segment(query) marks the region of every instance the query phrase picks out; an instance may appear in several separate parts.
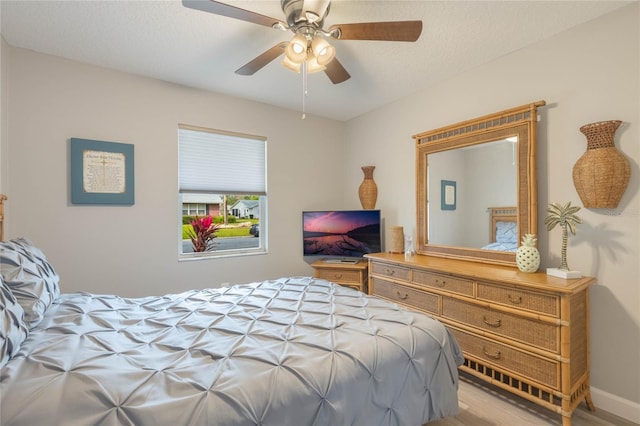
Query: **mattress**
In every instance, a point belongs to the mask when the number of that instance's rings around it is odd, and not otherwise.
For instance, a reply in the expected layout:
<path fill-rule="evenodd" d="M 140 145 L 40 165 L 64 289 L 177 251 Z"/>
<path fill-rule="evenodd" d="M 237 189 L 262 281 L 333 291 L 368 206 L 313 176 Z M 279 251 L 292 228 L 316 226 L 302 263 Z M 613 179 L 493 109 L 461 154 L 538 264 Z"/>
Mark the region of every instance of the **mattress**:
<path fill-rule="evenodd" d="M 464 359 L 455 340 L 441 323 L 431 317 L 323 280 L 306 277 L 294 277 L 217 289 L 196 290 L 159 297 L 131 298 L 83 293 L 60 294 L 15 354 L 0 371 L 0 424 L 5 425 L 368 425 L 418 425 L 458 413 L 458 367 Z"/>

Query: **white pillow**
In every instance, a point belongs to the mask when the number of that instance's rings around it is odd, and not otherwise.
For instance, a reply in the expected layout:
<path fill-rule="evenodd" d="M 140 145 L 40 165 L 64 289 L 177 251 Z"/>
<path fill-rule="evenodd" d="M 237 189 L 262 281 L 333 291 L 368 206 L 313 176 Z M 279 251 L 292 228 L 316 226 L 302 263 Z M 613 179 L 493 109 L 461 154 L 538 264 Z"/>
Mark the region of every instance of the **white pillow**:
<path fill-rule="evenodd" d="M 24 311 L 24 320 L 30 329 L 40 323 L 47 309 L 58 297 L 60 293 L 59 286 L 59 278 L 55 271 L 46 259 L 44 253 L 25 238 L 20 238 L 7 242 L 0 243 L 0 275 Z"/>
<path fill-rule="evenodd" d="M 22 343 L 28 336 L 29 330 L 23 319 L 24 311 L 10 290 L 5 284 L 0 276 L 0 368 L 4 366 L 18 351 Z"/>
<path fill-rule="evenodd" d="M 498 221 L 496 224 L 496 242 L 501 243 L 517 243 L 517 222 L 510 222 Z"/>

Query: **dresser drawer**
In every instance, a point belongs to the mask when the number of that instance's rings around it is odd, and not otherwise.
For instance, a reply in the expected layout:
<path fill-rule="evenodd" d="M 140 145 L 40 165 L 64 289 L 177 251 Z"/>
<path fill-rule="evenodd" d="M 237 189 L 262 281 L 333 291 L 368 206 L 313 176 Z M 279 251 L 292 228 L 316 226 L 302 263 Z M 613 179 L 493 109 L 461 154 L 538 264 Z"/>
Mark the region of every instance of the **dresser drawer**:
<path fill-rule="evenodd" d="M 440 296 L 411 288 L 398 284 L 377 278 L 373 278 L 373 294 L 420 310 L 435 314 L 439 314 L 439 304 Z"/>
<path fill-rule="evenodd" d="M 328 280 L 333 282 L 340 283 L 352 283 L 359 284 L 361 279 L 361 273 L 355 270 L 335 269 L 325 268 L 327 269 L 318 269 L 316 272 L 316 277 Z"/>
<path fill-rule="evenodd" d="M 444 298 L 442 316 L 450 319 L 512 339 L 547 350 L 560 353 L 559 336 L 560 331 L 559 326 L 543 323 L 514 315 L 448 298 Z"/>
<path fill-rule="evenodd" d="M 560 389 L 560 362 L 551 360 L 527 353 L 500 343 L 450 327 L 450 330 L 458 341 L 465 354 L 494 365 L 509 372 L 524 376 L 546 386 L 556 389 Z"/>
<path fill-rule="evenodd" d="M 392 265 L 381 263 L 373 263 L 372 268 L 372 273 L 378 275 L 382 275 L 394 279 L 400 280 L 409 281 L 410 273 L 410 269 L 408 268 Z"/>
<path fill-rule="evenodd" d="M 428 272 L 417 270 L 413 272 L 412 282 L 416 284 L 448 291 L 468 296 L 473 296 L 473 282 L 470 280 Z"/>
<path fill-rule="evenodd" d="M 479 282 L 477 286 L 477 299 L 503 304 L 514 308 L 527 310 L 539 313 L 551 315 L 557 317 L 559 316 L 559 297 L 556 295 L 551 295 L 543 293 L 521 290 L 514 287 L 503 286 L 487 283 Z"/>

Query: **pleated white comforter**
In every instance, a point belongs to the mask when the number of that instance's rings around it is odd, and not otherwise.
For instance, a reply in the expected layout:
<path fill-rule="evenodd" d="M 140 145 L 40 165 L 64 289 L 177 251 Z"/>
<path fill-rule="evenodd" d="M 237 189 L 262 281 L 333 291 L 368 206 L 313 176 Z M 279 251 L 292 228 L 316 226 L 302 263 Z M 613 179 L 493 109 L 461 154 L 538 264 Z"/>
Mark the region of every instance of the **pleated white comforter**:
<path fill-rule="evenodd" d="M 463 361 L 458 345 L 442 324 L 428 316 L 405 310 L 393 304 L 323 280 L 297 277 L 218 289 L 191 291 L 175 295 L 131 299 L 82 293 L 64 294 L 47 310 L 44 320 L 33 330 L 18 352 L 0 372 L 0 424 L 5 425 L 298 425 L 418 425 L 457 413 L 458 364 Z"/>

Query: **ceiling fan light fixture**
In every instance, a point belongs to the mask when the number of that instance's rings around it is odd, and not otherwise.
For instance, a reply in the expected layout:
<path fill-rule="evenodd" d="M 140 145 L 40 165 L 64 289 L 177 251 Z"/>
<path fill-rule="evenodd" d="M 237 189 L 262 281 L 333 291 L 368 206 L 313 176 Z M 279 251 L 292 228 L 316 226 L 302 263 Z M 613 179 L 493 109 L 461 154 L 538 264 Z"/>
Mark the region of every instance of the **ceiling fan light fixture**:
<path fill-rule="evenodd" d="M 299 64 L 305 61 L 307 57 L 307 50 L 308 42 L 305 36 L 301 34 L 296 34 L 291 40 L 287 46 L 285 50 L 285 54 L 288 59 L 294 63 Z"/>
<path fill-rule="evenodd" d="M 316 73 L 322 71 L 324 71 L 327 67 L 319 63 L 316 56 L 313 55 L 313 52 L 311 52 L 306 61 L 306 72 L 309 74 Z"/>
<path fill-rule="evenodd" d="M 335 56 L 335 48 L 328 43 L 324 38 L 319 37 L 315 37 L 311 44 L 311 49 L 317 61 L 321 65 L 325 65 L 332 61 Z"/>
<path fill-rule="evenodd" d="M 297 73 L 299 73 L 301 68 L 301 64 L 296 63 L 292 61 L 285 55 L 283 58 L 282 63 L 283 66 Z"/>

